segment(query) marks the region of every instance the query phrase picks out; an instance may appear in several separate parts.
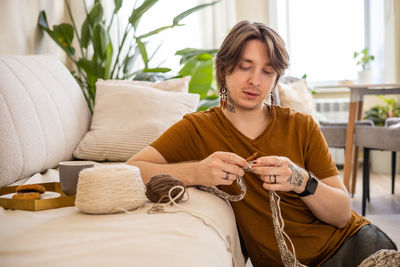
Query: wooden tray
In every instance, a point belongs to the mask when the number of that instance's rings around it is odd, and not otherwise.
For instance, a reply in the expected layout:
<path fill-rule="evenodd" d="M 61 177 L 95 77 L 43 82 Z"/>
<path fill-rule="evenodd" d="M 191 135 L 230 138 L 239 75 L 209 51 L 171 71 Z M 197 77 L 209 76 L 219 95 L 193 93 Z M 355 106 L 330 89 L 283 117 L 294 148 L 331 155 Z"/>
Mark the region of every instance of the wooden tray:
<path fill-rule="evenodd" d="M 57 208 L 70 206 L 74 206 L 75 200 L 75 195 L 69 196 L 65 195 L 62 191 L 59 182 L 51 182 L 49 183 L 41 183 L 40 185 L 44 186 L 47 191 L 51 191 L 55 192 L 60 193 L 60 196 L 56 198 L 33 200 L 11 199 L 5 198 L 0 197 L 0 205 L 6 209 L 24 210 L 33 211 L 37 211 Z M 16 186 L 9 186 L 7 187 L 0 188 L 0 196 L 16 192 Z"/>

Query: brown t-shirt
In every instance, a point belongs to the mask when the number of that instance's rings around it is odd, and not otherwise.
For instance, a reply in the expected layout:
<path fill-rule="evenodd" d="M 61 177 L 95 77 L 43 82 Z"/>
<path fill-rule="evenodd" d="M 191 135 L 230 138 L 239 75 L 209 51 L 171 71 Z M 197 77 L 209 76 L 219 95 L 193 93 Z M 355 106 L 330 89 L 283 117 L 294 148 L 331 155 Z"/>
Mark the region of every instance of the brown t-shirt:
<path fill-rule="evenodd" d="M 272 105 L 270 122 L 262 133 L 254 139 L 250 139 L 237 130 L 225 116 L 219 107 L 203 112 L 197 112 L 185 115 L 183 119 L 172 126 L 151 145 L 160 152 L 169 163 L 197 160 L 202 160 L 217 151 L 223 151 L 232 152 L 244 158 L 251 156 L 254 152 L 258 152 L 258 156 L 266 156 L 273 155 L 286 157 L 299 166 L 311 172 L 320 179 L 336 175 L 338 171 L 332 158 L 325 140 L 318 126 L 310 116 L 289 109 Z M 281 210 L 285 225 L 285 231 L 291 239 L 296 249 L 296 255 L 301 263 L 312 266 L 322 263 L 335 253 L 344 241 L 369 222 L 354 212 L 347 226 L 342 229 L 327 224 L 316 218 L 300 198 L 294 192 L 277 192 L 281 198 Z M 237 221 L 237 225 L 250 258 L 254 266 L 282 266 L 282 262 L 274 233 L 268 193 L 262 186 L 260 179 L 254 174 L 246 172 L 244 176 L 247 186 L 247 193 L 241 201 L 231 203 Z M 223 190 L 232 194 L 237 194 L 237 186 L 220 186 Z"/>

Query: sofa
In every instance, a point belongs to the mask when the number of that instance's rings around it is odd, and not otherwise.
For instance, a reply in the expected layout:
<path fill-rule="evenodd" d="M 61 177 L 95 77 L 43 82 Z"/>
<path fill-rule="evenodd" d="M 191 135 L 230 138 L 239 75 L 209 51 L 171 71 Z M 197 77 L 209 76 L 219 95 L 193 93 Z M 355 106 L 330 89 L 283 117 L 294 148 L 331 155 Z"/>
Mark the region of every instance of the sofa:
<path fill-rule="evenodd" d="M 59 182 L 57 165 L 60 161 L 75 160 L 85 160 L 94 161 L 96 166 L 123 162 L 147 145 L 186 113 L 194 111 L 198 104 L 199 96 L 187 92 L 189 77 L 160 83 L 117 81 L 98 81 L 95 107 L 93 115 L 89 111 L 85 98 L 78 84 L 67 68 L 55 57 L 47 55 L 29 56 L 0 56 L 0 187 L 23 184 L 50 182 Z M 0 208 L 0 265 L 5 266 L 168 266 L 244 266 L 245 262 L 242 254 L 234 216 L 229 203 L 215 196 L 195 188 L 188 188 L 189 199 L 178 205 L 166 205 L 164 213 L 148 214 L 154 203 L 148 201 L 140 208 L 115 214 L 89 215 L 81 212 L 74 206 L 38 211 L 13 210 Z"/>

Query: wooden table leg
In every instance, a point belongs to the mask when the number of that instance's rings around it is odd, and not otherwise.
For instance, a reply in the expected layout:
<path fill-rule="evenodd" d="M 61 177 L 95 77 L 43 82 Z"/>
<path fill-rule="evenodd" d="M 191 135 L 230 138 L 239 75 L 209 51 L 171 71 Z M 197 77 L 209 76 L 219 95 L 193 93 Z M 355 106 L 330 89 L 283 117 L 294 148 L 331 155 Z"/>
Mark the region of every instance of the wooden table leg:
<path fill-rule="evenodd" d="M 351 193 L 352 197 L 354 196 L 356 187 L 357 173 L 358 169 L 359 155 L 359 147 L 355 147 L 354 151 L 353 160 L 352 164 L 353 168 L 351 180 L 352 181 L 351 186 Z M 356 120 L 361 120 L 362 118 L 362 113 L 363 101 L 362 103 L 361 101 L 357 103 L 356 118 Z"/>
<path fill-rule="evenodd" d="M 349 192 L 350 186 L 350 176 L 352 172 L 353 150 L 353 134 L 354 132 L 357 109 L 357 102 L 350 102 L 349 109 L 349 115 L 347 131 L 346 136 L 345 159 L 344 164 L 344 168 L 343 181 L 346 188 Z"/>
<path fill-rule="evenodd" d="M 357 178 L 358 165 L 359 159 L 358 161 L 359 153 L 359 147 L 355 146 L 354 149 L 352 167 L 351 185 L 350 189 L 351 191 L 351 196 L 353 197 L 355 193 L 356 182 Z"/>

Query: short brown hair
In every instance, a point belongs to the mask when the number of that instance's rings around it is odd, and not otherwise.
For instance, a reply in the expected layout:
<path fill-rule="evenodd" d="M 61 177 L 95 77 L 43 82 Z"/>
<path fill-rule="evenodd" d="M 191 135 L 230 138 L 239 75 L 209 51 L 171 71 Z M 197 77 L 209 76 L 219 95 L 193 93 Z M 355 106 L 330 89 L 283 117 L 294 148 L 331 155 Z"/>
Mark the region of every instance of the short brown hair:
<path fill-rule="evenodd" d="M 252 40 L 259 40 L 266 44 L 267 48 L 267 52 L 271 61 L 271 65 L 277 73 L 277 77 L 275 83 L 275 85 L 288 66 L 289 57 L 283 40 L 277 32 L 262 23 L 245 21 L 241 21 L 233 27 L 224 40 L 216 56 L 216 78 L 219 91 L 225 84 L 225 74 L 231 74 L 239 63 L 242 55 L 243 49 L 247 41 Z"/>

